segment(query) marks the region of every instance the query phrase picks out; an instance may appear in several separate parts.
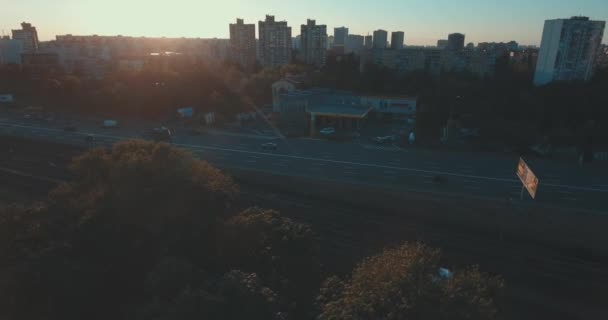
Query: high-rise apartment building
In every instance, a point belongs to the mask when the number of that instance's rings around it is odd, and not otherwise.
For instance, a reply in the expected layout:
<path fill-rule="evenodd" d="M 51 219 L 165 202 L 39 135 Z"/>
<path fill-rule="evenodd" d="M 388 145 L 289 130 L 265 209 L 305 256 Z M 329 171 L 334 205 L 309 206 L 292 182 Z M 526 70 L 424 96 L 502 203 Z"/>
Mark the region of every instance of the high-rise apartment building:
<path fill-rule="evenodd" d="M 324 65 L 326 60 L 327 42 L 328 37 L 326 25 L 316 25 L 315 20 L 308 19 L 306 24 L 301 25 L 301 49 L 304 62 L 311 65 L 320 66 Z"/>
<path fill-rule="evenodd" d="M 391 41 L 390 46 L 391 44 L 391 49 L 403 49 L 404 45 L 404 32 L 401 31 L 391 32 Z"/>
<path fill-rule="evenodd" d="M 543 85 L 555 81 L 589 80 L 593 74 L 597 57 L 599 53 L 606 21 L 592 21 L 585 17 L 573 17 L 569 19 L 558 19 L 545 21 L 541 43 L 534 80 L 534 85 Z"/>
<path fill-rule="evenodd" d="M 291 62 L 291 27 L 288 26 L 286 21 L 275 21 L 275 17 L 267 14 L 265 21 L 259 21 L 258 27 L 260 52 L 260 60 L 263 67 L 277 67 Z"/>
<path fill-rule="evenodd" d="M 373 46 L 373 39 L 372 35 L 366 35 L 364 39 L 364 45 L 365 49 L 371 49 Z"/>
<path fill-rule="evenodd" d="M 338 28 L 334 28 L 334 46 L 346 46 L 349 34 L 349 29 L 345 27 L 340 27 Z"/>
<path fill-rule="evenodd" d="M 19 40 L 10 39 L 8 36 L 0 38 L 0 64 L 21 64 L 21 53 L 23 53 L 23 42 Z"/>
<path fill-rule="evenodd" d="M 230 38 L 230 55 L 232 59 L 246 69 L 251 69 L 255 66 L 256 58 L 255 24 L 245 24 L 243 19 L 237 19 L 236 24 L 229 24 Z"/>
<path fill-rule="evenodd" d="M 387 31 L 383 30 L 380 29 L 373 32 L 373 48 L 386 48 L 387 44 L 387 39 L 388 35 Z"/>
<path fill-rule="evenodd" d="M 22 41 L 23 47 L 24 52 L 36 52 L 39 47 L 39 42 L 36 28 L 29 23 L 23 22 L 21 25 L 22 29 L 12 30 L 12 36 L 14 40 L 18 40 Z"/>
<path fill-rule="evenodd" d="M 465 35 L 460 33 L 452 33 L 454 34 L 449 34 L 448 39 L 446 50 L 447 49 L 451 51 L 460 51 L 464 49 L 465 43 Z"/>

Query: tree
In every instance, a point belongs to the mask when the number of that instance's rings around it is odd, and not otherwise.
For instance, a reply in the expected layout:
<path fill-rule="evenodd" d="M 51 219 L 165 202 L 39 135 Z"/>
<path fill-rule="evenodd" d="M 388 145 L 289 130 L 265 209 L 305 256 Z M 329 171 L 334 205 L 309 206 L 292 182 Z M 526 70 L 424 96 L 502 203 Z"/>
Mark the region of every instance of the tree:
<path fill-rule="evenodd" d="M 421 244 L 405 244 L 396 248 L 386 250 L 380 254 L 366 259 L 355 268 L 350 279 L 340 284 L 334 279 L 325 283 L 318 301 L 321 305 L 320 319 L 494 319 L 497 312 L 495 299 L 503 284 L 500 279 L 481 273 L 475 268 L 470 268 L 460 271 L 455 271 L 453 277 L 443 278 L 439 274 L 440 251 Z"/>
<path fill-rule="evenodd" d="M 251 208 L 228 220 L 225 225 L 224 240 L 220 242 L 225 256 L 221 259 L 230 267 L 249 272 L 254 272 L 267 281 L 268 285 L 285 299 L 283 305 L 295 304 L 287 307 L 294 316 L 305 318 L 311 317 L 307 313 L 312 305 L 313 299 L 320 282 L 320 273 L 319 248 L 317 240 L 309 226 L 295 222 L 282 216 L 276 210 L 266 210 L 258 208 Z"/>

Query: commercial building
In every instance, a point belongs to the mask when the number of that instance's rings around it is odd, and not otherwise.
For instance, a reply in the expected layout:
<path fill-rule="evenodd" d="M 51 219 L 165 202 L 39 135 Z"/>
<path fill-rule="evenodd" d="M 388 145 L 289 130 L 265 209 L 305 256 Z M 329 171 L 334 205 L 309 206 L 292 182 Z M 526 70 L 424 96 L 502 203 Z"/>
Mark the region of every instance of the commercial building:
<path fill-rule="evenodd" d="M 301 50 L 304 63 L 319 67 L 324 65 L 326 61 L 327 47 L 327 30 L 326 25 L 316 25 L 315 20 L 308 19 L 306 24 L 301 25 Z"/>
<path fill-rule="evenodd" d="M 388 35 L 387 31 L 380 29 L 373 32 L 373 48 L 382 49 L 387 47 L 387 39 Z"/>
<path fill-rule="evenodd" d="M 373 39 L 372 35 L 368 35 L 364 37 L 364 47 L 365 49 L 369 49 L 373 48 Z"/>
<path fill-rule="evenodd" d="M 464 49 L 465 41 L 465 35 L 460 33 L 452 33 L 454 34 L 449 34 L 448 39 L 447 45 L 446 49 L 452 51 L 460 51 Z"/>
<path fill-rule="evenodd" d="M 21 29 L 12 30 L 12 37 L 14 40 L 18 40 L 22 41 L 23 45 L 23 50 L 26 52 L 36 52 L 39 47 L 39 42 L 36 28 L 29 23 L 23 22 L 21 25 Z"/>
<path fill-rule="evenodd" d="M 391 33 L 391 49 L 403 49 L 404 45 L 404 32 L 398 31 L 396 31 Z"/>
<path fill-rule="evenodd" d="M 245 24 L 243 19 L 237 19 L 237 23 L 229 25 L 230 37 L 230 55 L 233 60 L 247 70 L 251 70 L 255 67 L 256 59 L 256 49 L 255 28 L 255 24 Z"/>
<path fill-rule="evenodd" d="M 260 58 L 262 66 L 267 67 L 277 67 L 291 62 L 291 27 L 288 26 L 286 21 L 275 21 L 275 16 L 267 15 L 264 21 L 259 21 L 258 28 L 259 36 Z"/>
<path fill-rule="evenodd" d="M 0 64 L 21 64 L 21 55 L 23 52 L 23 41 L 11 39 L 7 36 L 0 39 Z"/>
<path fill-rule="evenodd" d="M 534 80 L 534 85 L 543 85 L 555 81 L 588 80 L 592 77 L 599 52 L 605 26 L 605 21 L 592 21 L 587 17 L 573 17 L 569 19 L 558 19 L 545 21 L 537 65 Z"/>

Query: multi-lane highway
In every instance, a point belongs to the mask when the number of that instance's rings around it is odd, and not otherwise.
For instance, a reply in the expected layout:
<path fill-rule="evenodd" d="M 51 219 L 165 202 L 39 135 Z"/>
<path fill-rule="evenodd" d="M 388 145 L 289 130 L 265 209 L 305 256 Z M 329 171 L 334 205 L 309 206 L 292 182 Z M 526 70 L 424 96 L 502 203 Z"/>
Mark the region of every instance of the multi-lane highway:
<path fill-rule="evenodd" d="M 536 201 L 526 196 L 520 202 L 521 184 L 515 175 L 518 157 L 514 155 L 502 155 L 482 153 L 465 153 L 416 149 L 403 149 L 393 146 L 384 146 L 367 143 L 346 143 L 308 139 L 286 139 L 276 136 L 240 134 L 218 131 L 200 135 L 193 135 L 187 130 L 174 129 L 173 144 L 190 149 L 202 158 L 221 168 L 232 168 L 350 183 L 407 191 L 436 193 L 462 197 L 492 199 L 503 201 L 510 199 L 517 205 L 536 206 L 550 206 L 608 213 L 608 168 L 595 165 L 581 167 L 574 163 L 534 159 L 529 159 L 528 163 L 541 179 Z M 59 120 L 50 121 L 26 118 L 21 115 L 4 111 L 0 112 L 0 134 L 26 137 L 84 146 L 89 144 L 84 137 L 94 135 L 96 145 L 110 145 L 120 140 L 142 137 L 155 124 L 126 125 L 120 128 L 106 129 L 100 128 L 98 120 L 84 120 L 72 121 L 78 131 L 72 132 L 64 130 L 67 122 Z M 277 143 L 278 147 L 275 151 L 262 150 L 261 144 L 270 141 Z M 436 175 L 446 178 L 444 183 L 433 182 Z"/>

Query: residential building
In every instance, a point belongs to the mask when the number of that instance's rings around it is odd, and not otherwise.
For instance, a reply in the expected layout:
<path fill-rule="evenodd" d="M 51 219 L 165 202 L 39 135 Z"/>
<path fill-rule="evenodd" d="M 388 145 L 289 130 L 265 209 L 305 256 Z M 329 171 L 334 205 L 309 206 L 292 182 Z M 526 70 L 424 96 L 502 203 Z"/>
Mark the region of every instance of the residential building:
<path fill-rule="evenodd" d="M 243 19 L 237 19 L 237 23 L 229 25 L 230 37 L 230 55 L 233 60 L 247 70 L 251 70 L 255 67 L 256 59 L 256 47 L 255 28 L 255 24 L 245 24 Z"/>
<path fill-rule="evenodd" d="M 386 48 L 387 46 L 387 39 L 388 35 L 387 31 L 380 29 L 373 32 L 373 48 L 377 48 L 379 49 Z"/>
<path fill-rule="evenodd" d="M 324 65 L 326 61 L 327 41 L 327 30 L 326 25 L 317 25 L 315 20 L 308 19 L 306 24 L 301 25 L 301 49 L 303 57 L 303 61 L 307 64 L 313 65 L 318 67 Z"/>
<path fill-rule="evenodd" d="M 608 45 L 604 44 L 601 49 L 600 52 L 597 62 L 598 67 L 601 68 L 608 68 Z"/>
<path fill-rule="evenodd" d="M 403 49 L 404 45 L 404 32 L 401 31 L 391 32 L 391 49 Z"/>
<path fill-rule="evenodd" d="M 446 39 L 441 39 L 437 41 L 437 48 L 442 49 L 446 49 L 448 45 L 448 40 Z"/>
<path fill-rule="evenodd" d="M 349 34 L 349 29 L 346 27 L 340 27 L 338 28 L 334 28 L 334 42 L 333 46 L 341 46 L 345 47 L 347 43 L 347 41 Z"/>
<path fill-rule="evenodd" d="M 291 62 L 291 27 L 288 26 L 286 21 L 275 21 L 275 17 L 267 14 L 265 21 L 259 21 L 258 27 L 260 52 L 260 58 L 262 66 L 267 67 L 277 67 Z"/>
<path fill-rule="evenodd" d="M 21 55 L 23 52 L 23 42 L 19 40 L 11 39 L 7 36 L 0 39 L 0 64 L 21 64 Z"/>
<path fill-rule="evenodd" d="M 347 41 L 345 53 L 359 53 L 364 47 L 364 36 L 358 35 L 349 35 Z"/>
<path fill-rule="evenodd" d="M 460 33 L 452 33 L 454 34 L 449 34 L 448 39 L 447 45 L 446 49 L 452 51 L 460 51 L 464 49 L 465 41 L 465 35 Z"/>
<path fill-rule="evenodd" d="M 605 21 L 592 21 L 587 17 L 573 17 L 569 19 L 546 20 L 544 27 L 534 80 L 534 85 L 543 85 L 555 81 L 589 80 L 593 75 L 605 26 Z"/>
<path fill-rule="evenodd" d="M 328 45 L 327 49 L 329 50 L 330 49 L 334 46 L 335 39 L 334 36 L 328 36 Z"/>
<path fill-rule="evenodd" d="M 372 35 L 368 35 L 364 37 L 364 47 L 365 49 L 369 49 L 373 48 L 373 39 Z"/>
<path fill-rule="evenodd" d="M 21 29 L 12 30 L 12 38 L 15 40 L 19 40 L 23 42 L 23 50 L 28 53 L 37 51 L 39 47 L 39 42 L 36 28 L 29 23 L 23 22 L 21 25 Z"/>

